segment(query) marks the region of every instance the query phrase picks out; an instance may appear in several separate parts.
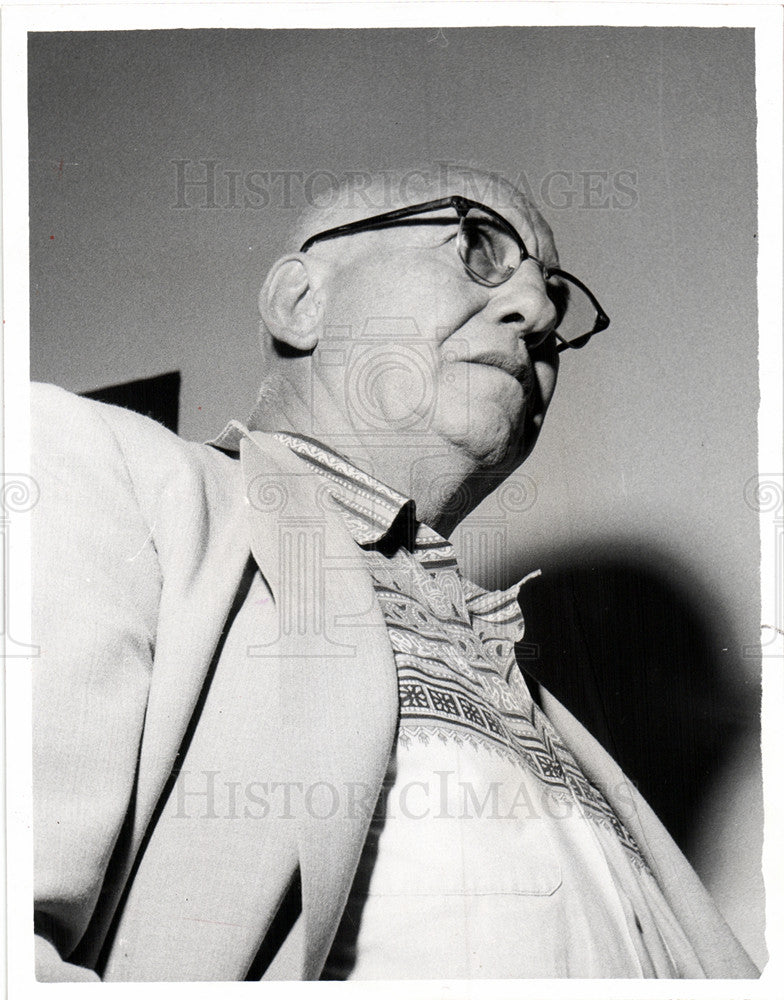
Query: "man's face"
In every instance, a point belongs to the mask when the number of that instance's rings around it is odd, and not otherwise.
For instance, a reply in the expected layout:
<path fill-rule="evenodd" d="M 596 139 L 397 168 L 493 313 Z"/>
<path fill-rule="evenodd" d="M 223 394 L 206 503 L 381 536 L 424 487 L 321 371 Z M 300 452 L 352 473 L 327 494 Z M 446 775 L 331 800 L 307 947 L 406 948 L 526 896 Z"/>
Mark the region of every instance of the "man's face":
<path fill-rule="evenodd" d="M 312 254 L 327 248 L 333 263 L 321 291 L 324 304 L 324 332 L 314 360 L 337 402 L 342 403 L 357 430 L 375 435 L 393 431 L 415 447 L 440 441 L 466 454 L 480 468 L 509 471 L 523 460 L 534 445 L 556 384 L 557 358 L 552 336 L 536 349 L 529 346 L 530 334 L 551 328 L 555 315 L 538 265 L 526 260 L 505 283 L 492 288 L 476 282 L 464 268 L 456 250 L 457 216 L 452 208 L 420 216 L 377 231 L 355 234 L 313 247 Z M 511 189 L 494 184 L 478 174 L 479 187 L 449 192 L 473 197 L 481 189 L 483 202 L 497 211 L 515 227 L 532 255 L 555 264 L 555 250 L 548 227 Z"/>

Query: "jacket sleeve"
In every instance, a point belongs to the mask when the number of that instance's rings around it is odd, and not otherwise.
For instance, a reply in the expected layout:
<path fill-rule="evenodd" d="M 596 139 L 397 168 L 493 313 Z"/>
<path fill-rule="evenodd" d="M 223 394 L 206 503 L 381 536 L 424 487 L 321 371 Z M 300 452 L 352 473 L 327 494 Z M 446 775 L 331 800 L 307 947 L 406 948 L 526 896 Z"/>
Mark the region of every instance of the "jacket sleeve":
<path fill-rule="evenodd" d="M 41 495 L 33 514 L 33 640 L 41 649 L 33 668 L 33 802 L 37 979 L 56 981 L 98 979 L 95 971 L 67 962 L 90 922 L 131 799 L 151 673 L 160 593 L 160 573 L 150 525 L 140 510 L 121 444 L 112 429 L 109 409 L 47 385 L 33 389 L 32 442 L 33 470 Z"/>

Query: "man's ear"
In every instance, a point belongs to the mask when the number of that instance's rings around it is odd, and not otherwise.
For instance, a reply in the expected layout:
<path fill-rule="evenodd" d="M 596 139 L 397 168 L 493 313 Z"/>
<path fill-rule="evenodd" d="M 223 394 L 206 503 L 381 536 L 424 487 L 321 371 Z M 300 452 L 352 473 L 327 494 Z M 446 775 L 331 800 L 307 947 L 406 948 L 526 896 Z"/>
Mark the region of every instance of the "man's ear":
<path fill-rule="evenodd" d="M 316 283 L 317 269 L 311 259 L 307 259 L 303 253 L 286 255 L 275 262 L 267 275 L 259 295 L 259 308 L 262 320 L 273 337 L 300 351 L 311 351 L 318 344 L 323 307 L 323 300 Z"/>

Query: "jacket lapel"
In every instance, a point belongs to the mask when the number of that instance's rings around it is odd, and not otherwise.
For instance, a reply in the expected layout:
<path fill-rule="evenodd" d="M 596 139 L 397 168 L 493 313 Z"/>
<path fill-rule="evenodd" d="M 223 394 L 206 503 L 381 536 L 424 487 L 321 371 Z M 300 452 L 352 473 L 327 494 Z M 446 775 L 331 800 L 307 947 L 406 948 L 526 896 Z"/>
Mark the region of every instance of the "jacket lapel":
<path fill-rule="evenodd" d="M 397 718 L 397 684 L 393 655 L 362 552 L 350 536 L 321 479 L 271 436 L 254 433 L 240 443 L 251 527 L 251 548 L 276 602 L 279 632 L 273 643 L 254 647 L 250 655 L 275 658 L 280 673 L 283 755 L 288 762 L 293 802 L 298 802 L 297 829 L 301 873 L 304 934 L 303 979 L 318 978 L 342 913 L 389 760 Z"/>
<path fill-rule="evenodd" d="M 237 469 L 230 482 L 224 485 L 218 496 L 206 497 L 196 523 L 181 530 L 194 536 L 178 546 L 179 551 L 190 553 L 190 561 L 180 560 L 165 570 L 154 667 L 139 763 L 137 814 L 134 825 L 134 836 L 137 840 L 146 828 L 160 790 L 169 774 L 200 695 L 248 560 L 247 534 Z M 204 490 L 211 493 L 210 482 L 204 481 Z"/>

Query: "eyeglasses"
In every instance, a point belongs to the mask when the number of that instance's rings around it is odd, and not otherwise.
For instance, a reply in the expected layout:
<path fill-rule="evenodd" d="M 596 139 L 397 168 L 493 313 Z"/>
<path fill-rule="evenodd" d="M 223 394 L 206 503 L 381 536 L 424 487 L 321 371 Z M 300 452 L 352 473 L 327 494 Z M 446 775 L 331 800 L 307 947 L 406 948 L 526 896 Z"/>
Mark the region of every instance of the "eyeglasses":
<path fill-rule="evenodd" d="M 580 279 L 558 267 L 548 265 L 530 254 L 524 242 L 513 226 L 492 208 L 458 195 L 413 205 L 322 231 L 306 240 L 299 252 L 307 252 L 315 243 L 356 233 L 381 228 L 411 219 L 421 214 L 450 209 L 456 211 L 458 228 L 456 242 L 458 256 L 471 278 L 483 286 L 496 287 L 510 279 L 524 261 L 529 260 L 539 266 L 549 297 L 556 308 L 556 320 L 552 328 L 547 330 L 535 341 L 527 341 L 531 347 L 539 346 L 552 332 L 558 341 L 557 351 L 583 348 L 595 334 L 606 329 L 611 322 L 594 295 Z M 454 224 L 456 219 L 451 215 L 447 218 L 427 220 L 429 224 Z"/>

